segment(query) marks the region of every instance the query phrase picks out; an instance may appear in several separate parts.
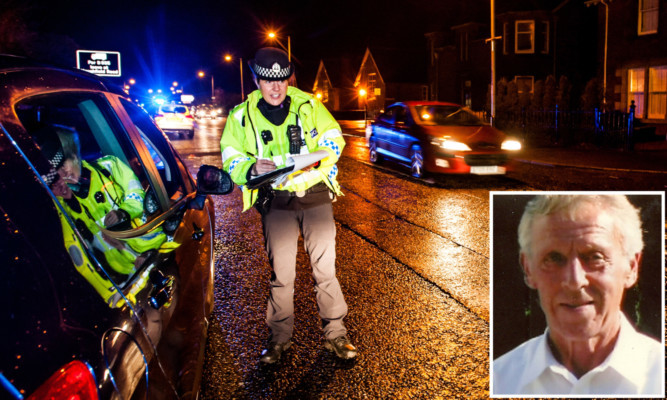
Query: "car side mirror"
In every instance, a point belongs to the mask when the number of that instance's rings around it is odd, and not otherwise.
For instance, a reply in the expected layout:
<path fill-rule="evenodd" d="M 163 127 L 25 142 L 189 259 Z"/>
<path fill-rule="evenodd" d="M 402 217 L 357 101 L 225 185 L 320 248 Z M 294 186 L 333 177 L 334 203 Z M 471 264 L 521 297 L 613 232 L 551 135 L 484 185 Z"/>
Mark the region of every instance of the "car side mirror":
<path fill-rule="evenodd" d="M 206 194 L 225 195 L 231 193 L 234 188 L 234 184 L 228 173 L 217 167 L 209 165 L 201 165 L 197 174 L 197 194 Z"/>

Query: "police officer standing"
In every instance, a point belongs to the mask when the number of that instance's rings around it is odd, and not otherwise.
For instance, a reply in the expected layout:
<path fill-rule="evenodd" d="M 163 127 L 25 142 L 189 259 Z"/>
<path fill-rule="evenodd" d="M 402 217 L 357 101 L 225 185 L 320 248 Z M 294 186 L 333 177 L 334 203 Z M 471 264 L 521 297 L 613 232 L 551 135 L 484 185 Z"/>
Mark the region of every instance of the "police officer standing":
<path fill-rule="evenodd" d="M 335 273 L 335 229 L 332 202 L 336 195 L 342 195 L 336 179 L 338 171 L 336 163 L 345 145 L 339 125 L 320 101 L 287 83 L 293 72 L 293 67 L 284 51 L 270 46 L 259 50 L 249 63 L 258 88 L 230 112 L 221 140 L 223 167 L 243 192 L 243 211 L 247 210 L 254 205 L 261 214 L 265 244 L 272 270 L 266 320 L 271 332 L 270 345 L 261 353 L 260 362 L 274 364 L 291 345 L 294 321 L 293 297 L 298 239 L 302 233 L 305 248 L 310 258 L 315 283 L 316 297 L 327 349 L 344 359 L 356 357 L 357 349 L 350 343 L 343 321 L 348 309 Z M 292 173 L 281 181 L 274 181 L 256 189 L 251 189 L 248 184 L 252 179 L 288 165 L 290 156 L 309 154 L 324 150 L 327 156 L 314 164 Z"/>

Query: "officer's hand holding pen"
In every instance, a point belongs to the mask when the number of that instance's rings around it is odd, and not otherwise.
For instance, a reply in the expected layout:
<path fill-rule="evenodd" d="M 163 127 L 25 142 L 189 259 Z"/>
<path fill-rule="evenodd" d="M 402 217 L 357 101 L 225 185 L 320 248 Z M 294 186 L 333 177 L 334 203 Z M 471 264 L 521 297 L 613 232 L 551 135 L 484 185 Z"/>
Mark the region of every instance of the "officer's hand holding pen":
<path fill-rule="evenodd" d="M 256 176 L 270 172 L 276 169 L 276 165 L 272 160 L 266 159 L 258 159 L 256 163 L 253 165 L 251 175 Z"/>

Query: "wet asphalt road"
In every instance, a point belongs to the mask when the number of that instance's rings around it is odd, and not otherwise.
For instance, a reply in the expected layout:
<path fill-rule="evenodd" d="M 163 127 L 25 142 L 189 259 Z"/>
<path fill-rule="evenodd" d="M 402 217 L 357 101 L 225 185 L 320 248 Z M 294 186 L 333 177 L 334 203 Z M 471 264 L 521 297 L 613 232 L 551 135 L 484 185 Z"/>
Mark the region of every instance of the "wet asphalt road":
<path fill-rule="evenodd" d="M 293 346 L 276 366 L 262 366 L 257 360 L 269 334 L 264 319 L 269 284 L 270 268 L 263 247 L 259 216 L 254 209 L 242 214 L 240 191 L 216 199 L 216 265 L 215 307 L 211 319 L 202 388 L 202 399 L 389 399 L 488 398 L 489 334 L 489 192 L 495 190 L 624 190 L 628 184 L 646 178 L 631 174 L 621 175 L 552 167 L 525 165 L 506 176 L 436 176 L 421 180 L 412 179 L 405 168 L 393 164 L 373 165 L 369 164 L 362 126 L 343 126 L 347 144 L 339 165 L 339 179 L 345 194 L 334 205 L 337 233 L 337 274 L 350 310 L 345 321 L 351 338 L 360 350 L 356 360 L 340 361 L 324 349 L 307 255 L 299 249 L 295 294 L 296 327 Z M 220 165 L 219 142 L 221 123 L 199 130 L 194 140 L 173 141 L 193 171 L 202 164 Z"/>
<path fill-rule="evenodd" d="M 451 295 L 366 237 L 347 226 L 347 218 L 337 219 L 338 239 L 337 273 L 350 309 L 346 322 L 351 338 L 361 351 L 354 361 L 339 361 L 324 349 L 306 253 L 299 252 L 295 298 L 296 326 L 293 346 L 277 366 L 262 367 L 257 360 L 268 333 L 263 320 L 270 270 L 263 251 L 258 215 L 253 211 L 239 219 L 240 196 L 233 195 L 216 202 L 218 216 L 216 253 L 219 259 L 216 265 L 216 305 L 213 313 L 203 386 L 203 398 L 330 398 L 345 399 L 469 397 L 487 397 L 488 322 Z M 400 230 L 408 222 L 399 222 L 395 228 Z M 380 216 L 387 213 L 378 210 L 373 216 Z"/>
<path fill-rule="evenodd" d="M 337 274 L 350 309 L 345 321 L 351 339 L 360 350 L 356 360 L 340 361 L 324 349 L 307 255 L 300 246 L 295 293 L 296 324 L 292 347 L 277 366 L 261 366 L 257 360 L 269 334 L 264 319 L 269 284 L 270 268 L 263 247 L 259 216 L 254 209 L 242 214 L 240 191 L 216 199 L 216 303 L 211 319 L 202 389 L 203 399 L 273 399 L 488 398 L 489 277 L 488 214 L 490 185 L 498 190 L 529 190 L 527 186 L 505 177 L 416 181 L 398 166 L 378 167 L 367 164 L 365 141 L 359 136 L 348 136 L 346 149 L 339 163 L 341 184 L 345 195 L 334 204 L 337 232 Z M 192 169 L 203 163 L 220 165 L 219 155 L 192 142 L 175 143 Z"/>

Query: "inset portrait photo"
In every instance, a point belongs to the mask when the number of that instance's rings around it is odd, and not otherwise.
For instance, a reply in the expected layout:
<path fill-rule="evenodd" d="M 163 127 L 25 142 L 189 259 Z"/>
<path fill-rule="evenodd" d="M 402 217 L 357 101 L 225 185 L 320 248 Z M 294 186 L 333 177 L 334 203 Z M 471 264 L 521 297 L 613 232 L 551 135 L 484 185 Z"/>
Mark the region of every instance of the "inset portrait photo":
<path fill-rule="evenodd" d="M 648 397 L 663 398 L 665 394 L 665 206 L 664 192 L 491 192 L 491 308 L 490 397 Z"/>

